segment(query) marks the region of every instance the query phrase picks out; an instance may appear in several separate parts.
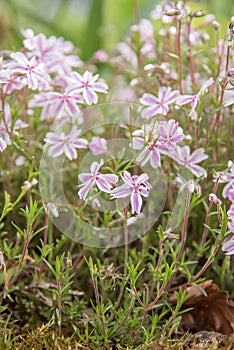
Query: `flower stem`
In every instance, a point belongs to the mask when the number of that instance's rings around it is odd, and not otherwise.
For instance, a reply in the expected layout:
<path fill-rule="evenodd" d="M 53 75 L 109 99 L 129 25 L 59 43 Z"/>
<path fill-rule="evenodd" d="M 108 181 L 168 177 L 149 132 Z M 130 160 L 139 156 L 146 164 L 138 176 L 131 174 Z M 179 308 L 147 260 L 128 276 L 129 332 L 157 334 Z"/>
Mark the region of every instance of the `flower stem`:
<path fill-rule="evenodd" d="M 177 19 L 177 24 L 176 41 L 176 46 L 178 58 L 178 62 L 179 80 L 179 88 L 180 94 L 183 94 L 182 81 L 182 64 L 181 47 L 180 43 L 181 27 L 181 20 L 179 19 Z"/>
<path fill-rule="evenodd" d="M 226 57 L 225 73 L 225 76 L 222 82 L 221 93 L 220 97 L 219 106 L 222 107 L 225 89 L 227 85 L 228 81 L 227 77 L 228 73 L 229 62 L 230 52 L 231 47 L 228 43 Z M 216 132 L 216 147 L 215 158 L 216 162 L 218 161 L 219 147 L 218 139 L 220 126 L 221 113 L 221 109 L 217 111 L 215 125 L 216 129 L 215 134 Z"/>
<path fill-rule="evenodd" d="M 205 221 L 205 227 L 204 229 L 202 238 L 200 244 L 201 247 L 204 246 L 205 243 L 207 238 L 208 232 L 208 228 L 211 212 L 213 204 L 213 202 L 211 199 L 209 205 L 208 210 Z M 214 184 L 213 191 L 214 195 L 215 193 L 216 195 L 218 186 L 219 180 L 219 178 L 217 178 Z"/>

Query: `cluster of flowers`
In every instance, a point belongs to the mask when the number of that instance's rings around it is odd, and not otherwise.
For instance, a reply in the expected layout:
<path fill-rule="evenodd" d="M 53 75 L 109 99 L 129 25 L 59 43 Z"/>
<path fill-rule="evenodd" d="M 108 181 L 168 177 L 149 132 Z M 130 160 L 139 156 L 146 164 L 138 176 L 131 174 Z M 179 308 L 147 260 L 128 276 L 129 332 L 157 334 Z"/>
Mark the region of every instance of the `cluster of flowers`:
<path fill-rule="evenodd" d="M 21 90 L 26 87 L 34 92 L 33 96 L 29 101 L 27 108 L 42 107 L 41 120 L 50 120 L 54 119 L 55 123 L 51 128 L 56 129 L 56 133 L 50 132 L 46 135 L 45 140 L 48 144 L 52 145 L 49 151 L 51 156 L 56 157 L 64 152 L 70 160 L 77 158 L 76 148 L 80 148 L 87 147 L 88 143 L 86 140 L 77 138 L 81 131 L 77 129 L 76 124 L 81 116 L 79 105 L 84 104 L 89 105 L 98 103 L 98 97 L 97 93 L 107 93 L 108 85 L 102 81 L 98 81 L 99 75 L 94 75 L 90 72 L 86 70 L 82 75 L 72 69 L 83 66 L 83 64 L 77 55 L 70 54 L 74 49 L 72 44 L 54 36 L 48 38 L 42 33 L 35 35 L 31 28 L 22 32 L 24 36 L 24 53 L 20 52 L 12 53 L 4 59 L 1 56 L 0 64 L 1 101 L 5 101 L 3 106 L 2 104 L 3 116 L 0 126 L 0 150 L 3 151 L 10 142 L 10 136 L 14 136 L 17 131 L 28 126 L 20 118 L 12 123 L 11 109 L 6 99 L 15 90 Z M 66 122 L 71 124 L 72 128 L 70 132 L 66 134 L 60 129 Z M 105 149 L 105 141 L 99 140 L 100 147 Z M 96 140 L 91 141 L 90 149 Z"/>
<path fill-rule="evenodd" d="M 77 149 L 89 148 L 95 156 L 107 153 L 107 139 L 94 135 L 90 141 L 82 137 L 82 108 L 98 103 L 100 93 L 107 94 L 108 86 L 98 75 L 83 68 L 84 64 L 77 55 L 72 54 L 74 48 L 72 44 L 63 39 L 52 36 L 48 38 L 43 34 L 35 34 L 31 29 L 23 30 L 23 52 L 10 53 L 0 59 L 1 108 L 3 113 L 3 119 L 0 123 L 0 151 L 4 151 L 11 143 L 11 139 L 29 125 L 24 120 L 12 118 L 12 105 L 16 99 L 10 99 L 13 92 L 29 89 L 31 93 L 27 106 L 26 118 L 33 113 L 34 108 L 41 108 L 40 120 L 48 123 L 49 130 L 46 134 L 44 140 L 50 156 L 55 158 L 64 154 L 71 161 L 78 157 Z M 153 22 L 160 20 L 172 26 L 163 26 L 159 34 L 162 37 L 171 36 L 175 37 L 177 30 L 173 25 L 173 14 L 174 8 L 158 5 L 151 15 L 151 21 L 143 18 L 139 24 L 132 26 L 126 43 L 118 44 L 121 62 L 127 62 L 132 70 L 136 72 L 141 64 L 145 74 L 150 79 L 156 71 L 163 71 L 162 82 L 155 93 L 155 87 L 148 90 L 145 86 L 139 98 L 132 94 L 132 101 L 141 105 L 142 126 L 132 133 L 132 142 L 128 145 L 138 152 L 136 162 L 142 166 L 148 163 L 154 169 L 162 167 L 162 156 L 169 157 L 179 165 L 189 170 L 197 178 L 208 176 L 206 170 L 198 164 L 208 158 L 203 147 L 198 147 L 192 151 L 188 145 L 182 146 L 178 144 L 190 136 L 185 134 L 178 122 L 171 117 L 174 110 L 183 110 L 195 125 L 199 122 L 199 115 L 198 111 L 205 94 L 209 91 L 211 95 L 211 99 L 220 94 L 218 79 L 211 77 L 202 80 L 198 75 L 193 77 L 196 81 L 195 88 L 192 83 L 192 77 L 186 77 L 183 81 L 183 90 L 174 90 L 168 86 L 171 82 L 176 84 L 181 78 L 173 68 L 168 66 L 168 62 L 162 62 L 161 66 L 148 62 L 155 62 L 157 54 Z M 132 175 L 126 170 L 121 176 L 123 185 L 117 186 L 118 178 L 117 174 L 106 174 L 99 172 L 104 162 L 93 162 L 90 167 L 90 173 L 81 173 L 78 177 L 81 183 L 78 195 L 83 200 L 87 199 L 91 189 L 95 186 L 101 191 L 110 194 L 110 199 L 130 197 L 132 210 L 132 214 L 140 214 L 143 202 L 141 197 L 148 197 L 151 187 L 148 174 Z M 231 200 L 232 204 L 228 212 L 229 220 L 229 231 L 234 232 L 234 169 L 233 164 L 227 174 L 228 185 L 225 187 L 223 195 Z M 191 28 L 188 39 L 186 33 L 182 31 L 180 40 L 198 47 L 204 38 Z M 233 103 L 234 90 L 230 80 L 225 86 L 220 107 L 226 107 Z M 184 17 L 189 11 L 183 2 L 177 1 L 177 13 Z M 223 40 L 217 47 L 217 57 L 221 57 L 227 45 Z M 137 35 L 139 40 L 140 50 L 139 56 L 134 48 L 134 39 Z M 216 25 L 215 18 L 206 16 L 204 22 Z M 130 89 L 139 83 L 140 77 L 135 78 L 129 83 Z M 229 69 L 228 75 L 232 78 L 234 74 L 234 69 Z M 228 72 L 222 73 L 222 61 L 220 67 L 221 77 Z M 82 69 L 83 73 L 78 73 L 75 69 Z M 190 107 L 184 111 L 186 104 Z M 164 14 L 168 12 L 169 16 Z"/>
<path fill-rule="evenodd" d="M 98 162 L 92 162 L 90 169 L 90 173 L 80 173 L 78 177 L 82 184 L 78 186 L 82 187 L 81 188 L 78 193 L 79 197 L 83 200 L 85 200 L 91 188 L 95 185 L 103 192 L 111 194 L 111 199 L 123 198 L 130 197 L 131 204 L 132 210 L 132 214 L 140 214 L 141 209 L 143 204 L 142 197 L 148 197 L 151 186 L 148 181 L 149 177 L 145 172 L 139 176 L 135 175 L 131 176 L 131 175 L 128 171 L 124 171 L 121 177 L 124 183 L 123 185 L 113 188 L 113 184 L 116 185 L 118 181 L 118 176 L 114 174 L 103 174 L 99 172 L 100 167 L 105 163 L 102 159 L 99 164 Z"/>

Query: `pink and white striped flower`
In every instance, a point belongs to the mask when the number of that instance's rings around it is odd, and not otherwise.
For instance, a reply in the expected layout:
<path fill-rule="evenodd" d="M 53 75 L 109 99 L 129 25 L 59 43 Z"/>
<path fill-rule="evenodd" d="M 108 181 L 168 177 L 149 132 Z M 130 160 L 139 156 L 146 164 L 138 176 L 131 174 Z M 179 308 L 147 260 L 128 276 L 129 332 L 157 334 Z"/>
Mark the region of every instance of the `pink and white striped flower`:
<path fill-rule="evenodd" d="M 124 184 L 112 190 L 111 195 L 111 199 L 125 198 L 130 196 L 131 205 L 132 209 L 132 214 L 136 213 L 139 214 L 141 210 L 143 202 L 142 197 L 148 197 L 149 193 L 149 191 L 152 187 L 148 181 L 149 177 L 146 173 L 144 173 L 139 176 L 135 175 L 131 176 L 131 175 L 128 171 L 124 171 L 124 172 L 123 176 L 121 176 L 124 182 Z"/>
<path fill-rule="evenodd" d="M 25 39 L 23 40 L 24 46 L 28 51 L 28 54 L 30 57 L 35 56 L 39 64 L 40 63 L 44 63 L 45 67 L 47 73 L 54 73 L 63 75 L 67 75 L 72 71 L 72 67 L 81 67 L 83 63 L 78 56 L 74 55 L 67 55 L 73 51 L 74 47 L 72 43 L 64 40 L 63 38 L 57 38 L 54 36 L 47 37 L 42 33 L 35 35 L 31 29 L 27 29 L 22 31 L 23 36 L 24 35 Z"/>
<path fill-rule="evenodd" d="M 78 73 L 74 71 L 70 74 L 69 83 L 70 91 L 74 93 L 81 93 L 83 96 L 84 100 L 88 105 L 97 104 L 98 100 L 98 97 L 97 92 L 100 93 L 107 93 L 108 87 L 106 83 L 105 82 L 97 81 L 99 77 L 98 73 L 93 76 L 91 72 L 87 71 L 86 70 L 83 76 Z"/>
<path fill-rule="evenodd" d="M 27 56 L 20 52 L 16 52 L 11 54 L 12 61 L 9 63 L 9 67 L 10 71 L 14 74 L 17 74 L 25 78 L 29 89 L 35 90 L 38 89 L 46 89 L 49 87 L 50 77 L 45 71 L 44 67 L 45 68 L 43 63 L 38 63 L 35 56 L 29 59 L 28 60 Z"/>
<path fill-rule="evenodd" d="M 67 87 L 64 92 L 48 91 L 50 92 L 43 92 L 34 96 L 34 97 L 29 103 L 29 108 L 36 107 L 43 107 L 41 115 L 42 120 L 52 117 L 56 117 L 58 120 L 62 115 L 67 114 L 70 116 L 79 115 L 80 111 L 78 104 L 84 103 L 83 102 L 82 96 L 74 92 L 70 91 Z"/>
<path fill-rule="evenodd" d="M 104 163 L 103 159 L 101 159 L 100 163 L 96 162 L 93 162 L 90 167 L 90 173 L 82 173 L 78 175 L 78 179 L 83 183 L 78 186 L 78 187 L 82 187 L 81 188 L 78 192 L 80 199 L 85 200 L 87 197 L 90 190 L 96 185 L 100 191 L 102 191 L 106 193 L 111 193 L 111 189 L 113 188 L 113 184 L 116 184 L 118 180 L 118 176 L 114 174 L 103 174 L 99 172 L 99 170 L 102 166 Z"/>
<path fill-rule="evenodd" d="M 194 95 L 181 95 L 177 97 L 176 103 L 180 106 L 182 106 L 188 103 L 191 103 L 192 108 L 189 114 L 189 117 L 190 115 L 191 119 L 196 120 L 197 118 L 197 114 L 196 109 L 200 101 L 201 96 L 205 94 L 210 86 L 214 83 L 214 79 L 212 78 L 211 78 L 205 82 L 202 86 L 198 93 Z"/>
<path fill-rule="evenodd" d="M 140 99 L 140 103 L 145 106 L 147 107 L 143 109 L 141 114 L 143 119 L 149 119 L 154 116 L 158 114 L 161 114 L 165 116 L 168 114 L 169 110 L 169 105 L 174 102 L 175 102 L 179 95 L 179 91 L 177 90 L 172 90 L 171 87 L 160 87 L 158 93 L 158 97 L 148 93 L 145 93 Z"/>
<path fill-rule="evenodd" d="M 168 151 L 173 150 L 176 148 L 177 143 L 181 142 L 184 138 L 185 136 L 183 132 L 183 129 L 180 127 L 178 122 L 177 122 L 173 119 L 172 119 L 168 121 L 161 121 L 158 128 L 157 132 L 159 136 L 159 141 L 162 146 L 166 147 Z"/>
<path fill-rule="evenodd" d="M 161 166 L 161 159 L 160 152 L 162 145 L 158 142 L 159 136 L 157 132 L 158 124 L 152 123 L 148 125 L 143 125 L 142 128 L 133 132 L 133 148 L 136 150 L 141 150 L 135 161 L 138 162 L 143 166 L 149 161 L 151 166 L 155 169 Z"/>
<path fill-rule="evenodd" d="M 91 141 L 90 143 L 89 141 L 89 147 L 93 154 L 93 155 L 97 156 L 96 155 L 102 154 L 107 152 L 107 140 L 104 138 L 97 137 L 93 137 Z"/>
<path fill-rule="evenodd" d="M 206 177 L 207 173 L 205 169 L 198 165 L 196 164 L 208 158 L 208 155 L 205 154 L 203 148 L 199 148 L 196 150 L 191 154 L 190 153 L 190 147 L 188 146 L 181 147 L 177 146 L 176 151 L 171 155 L 174 160 L 178 163 L 191 171 L 196 177 L 200 177 L 201 176 Z"/>
<path fill-rule="evenodd" d="M 77 126 L 73 126 L 69 134 L 66 134 L 63 132 L 58 133 L 48 132 L 44 140 L 47 144 L 51 145 L 48 150 L 48 154 L 54 158 L 59 156 L 63 154 L 63 153 L 67 156 L 69 160 L 72 160 L 77 158 L 77 148 L 86 148 L 88 144 L 88 141 L 82 138 L 77 137 L 81 134 L 81 130 L 77 129 Z"/>

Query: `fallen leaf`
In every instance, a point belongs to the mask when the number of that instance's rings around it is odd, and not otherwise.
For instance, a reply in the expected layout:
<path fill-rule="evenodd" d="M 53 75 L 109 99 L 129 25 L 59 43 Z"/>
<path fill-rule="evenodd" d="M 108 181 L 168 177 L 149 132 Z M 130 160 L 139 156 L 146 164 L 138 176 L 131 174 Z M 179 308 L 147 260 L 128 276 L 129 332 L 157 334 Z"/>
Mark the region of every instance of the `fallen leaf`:
<path fill-rule="evenodd" d="M 208 280 L 197 285 L 190 286 L 185 289 L 191 295 L 183 305 L 182 310 L 190 308 L 193 309 L 183 314 L 182 315 L 182 319 L 181 326 L 186 330 L 190 330 L 194 332 L 205 330 L 213 331 L 228 335 L 234 333 L 234 308 L 228 300 L 229 294 L 227 291 L 221 291 L 217 285 Z M 175 304 L 176 301 L 176 297 L 173 295 L 170 301 Z"/>

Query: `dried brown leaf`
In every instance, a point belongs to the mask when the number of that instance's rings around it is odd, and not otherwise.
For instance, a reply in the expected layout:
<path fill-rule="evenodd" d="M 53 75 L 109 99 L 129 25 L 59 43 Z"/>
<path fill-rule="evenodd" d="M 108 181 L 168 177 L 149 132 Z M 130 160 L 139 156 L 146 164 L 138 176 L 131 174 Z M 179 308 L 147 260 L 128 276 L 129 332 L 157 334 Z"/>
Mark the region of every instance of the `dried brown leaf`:
<path fill-rule="evenodd" d="M 218 332 L 225 334 L 230 334 L 234 333 L 234 308 L 228 300 L 229 294 L 227 291 L 221 291 L 217 285 L 210 280 L 187 288 L 186 289 L 187 292 L 192 294 L 183 305 L 182 309 L 193 308 L 193 309 L 187 312 L 182 315 L 182 321 L 181 325 L 184 329 L 196 331 L 207 330 Z M 171 299 L 171 303 L 175 303 L 175 296 L 173 295 Z"/>

